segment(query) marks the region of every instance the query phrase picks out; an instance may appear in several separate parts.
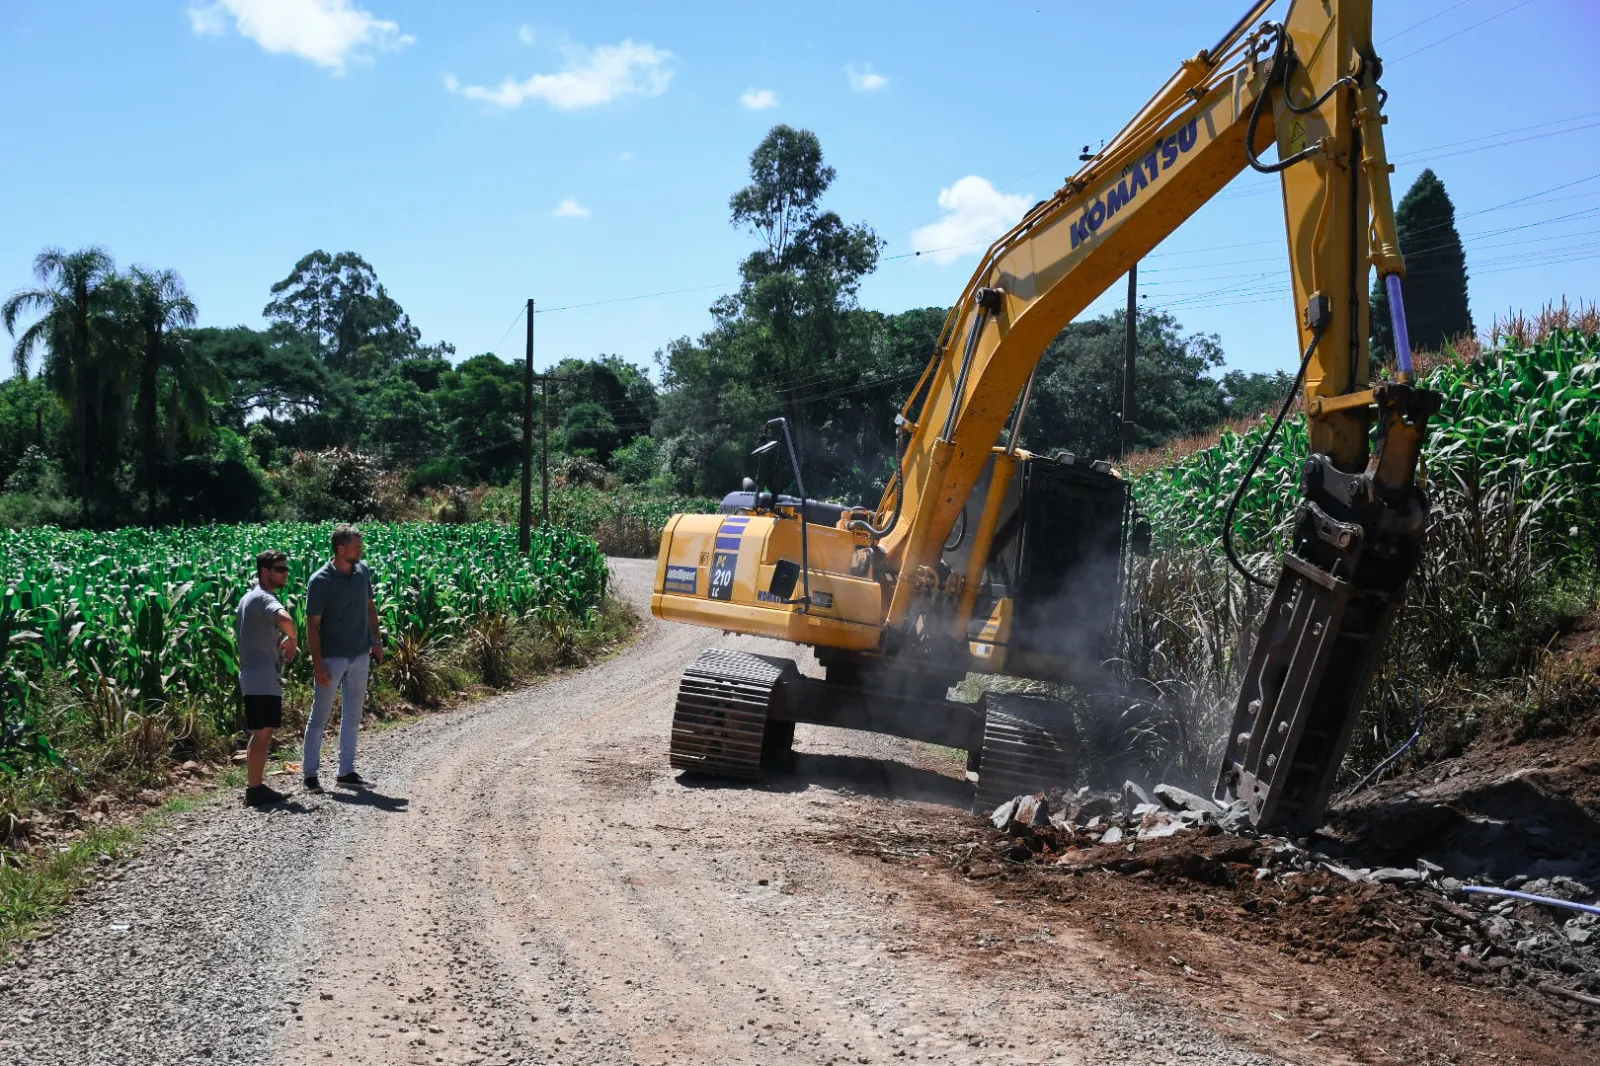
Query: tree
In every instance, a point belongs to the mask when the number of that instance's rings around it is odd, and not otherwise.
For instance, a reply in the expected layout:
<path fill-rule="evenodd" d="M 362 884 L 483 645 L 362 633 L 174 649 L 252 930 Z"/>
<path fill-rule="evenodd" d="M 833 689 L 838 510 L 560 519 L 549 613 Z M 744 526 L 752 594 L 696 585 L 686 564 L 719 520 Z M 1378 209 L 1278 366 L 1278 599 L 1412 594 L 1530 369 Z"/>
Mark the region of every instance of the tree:
<path fill-rule="evenodd" d="M 1114 457 L 1119 453 L 1124 342 L 1124 312 L 1068 325 L 1047 349 L 1040 361 L 1034 399 L 1024 427 L 1024 443 L 1032 450 L 1048 453 L 1063 449 L 1088 458 Z M 1222 352 L 1216 336 L 1201 334 L 1183 336 L 1178 322 L 1169 313 L 1140 313 L 1137 326 L 1138 416 L 1132 443 L 1134 450 L 1157 446 L 1175 437 L 1210 430 L 1229 413 L 1221 383 L 1210 375 L 1223 364 Z"/>
<path fill-rule="evenodd" d="M 332 371 L 347 372 L 356 369 L 357 357 L 365 345 L 373 345 L 382 365 L 393 366 L 419 353 L 420 334 L 398 303 L 390 297 L 370 264 L 353 251 L 331 255 L 319 249 L 301 258 L 287 277 L 271 286 L 272 299 L 263 310 L 263 316 L 273 323 L 282 323 L 307 338 L 318 356 Z"/>
<path fill-rule="evenodd" d="M 505 362 L 493 353 L 485 353 L 466 360 L 441 374 L 438 390 L 433 393 L 446 440 L 445 451 L 454 461 L 457 476 L 478 480 L 503 481 L 520 463 L 523 396 L 522 367 Z"/>
<path fill-rule="evenodd" d="M 1403 286 L 1409 336 L 1415 350 L 1438 350 L 1474 328 L 1468 304 L 1468 278 L 1461 240 L 1455 225 L 1454 207 L 1443 183 L 1431 169 L 1425 169 L 1401 200 L 1395 212 L 1399 243 L 1407 266 Z M 1374 279 L 1371 298 L 1371 348 L 1374 359 L 1392 358 L 1395 346 L 1388 293 L 1381 279 Z"/>
<path fill-rule="evenodd" d="M 436 458 L 444 448 L 437 407 L 432 394 L 423 391 L 416 382 L 399 375 L 390 375 L 371 383 L 363 400 L 367 421 L 366 445 L 384 459 L 386 465 L 414 465 Z"/>
<path fill-rule="evenodd" d="M 185 331 L 185 337 L 206 359 L 215 364 L 232 384 L 227 410 L 227 424 L 242 433 L 247 422 L 261 418 L 283 421 L 323 409 L 334 386 L 329 373 L 298 334 L 281 328 L 269 333 L 242 326 L 225 329 L 207 327 Z"/>
<path fill-rule="evenodd" d="M 92 521 L 100 517 L 116 469 L 125 422 L 129 365 L 119 313 L 126 289 L 118 283 L 113 259 L 103 248 L 89 247 L 70 254 L 58 248 L 46 249 L 36 257 L 33 270 L 41 286 L 13 293 L 0 307 L 0 321 L 16 340 L 12 361 L 19 378 L 27 375 L 30 358 L 42 347 L 45 351 L 42 375 L 67 409 L 73 445 L 76 487 Z M 20 318 L 33 312 L 41 316 L 18 336 L 15 329 Z"/>
<path fill-rule="evenodd" d="M 875 269 L 882 242 L 866 225 L 848 225 L 819 203 L 835 176 L 814 133 L 780 124 L 771 130 L 750 156 L 750 183 L 730 198 L 730 221 L 760 238 L 761 245 L 741 262 L 741 289 L 713 304 L 714 328 L 695 341 L 682 337 L 657 356 L 664 375 L 660 430 L 674 438 L 664 446 L 665 461 L 681 484 L 716 492 L 736 477 L 768 418 L 785 414 L 809 467 L 808 488 L 820 493 L 841 491 L 859 465 L 834 453 L 823 431 L 838 383 L 872 365 L 872 323 L 857 310 L 855 299 L 861 278 Z"/>
<path fill-rule="evenodd" d="M 561 445 L 566 451 L 578 450 L 608 464 L 613 451 L 649 431 L 658 411 L 656 390 L 645 368 L 628 363 L 614 354 L 586 360 L 569 358 L 558 363 L 550 372 L 557 381 L 551 388 L 552 421 L 561 425 Z"/>
<path fill-rule="evenodd" d="M 1275 411 L 1282 403 L 1286 394 L 1295 384 L 1293 375 L 1283 370 L 1267 373 L 1232 370 L 1223 375 L 1221 386 L 1227 414 L 1230 418 L 1248 417 L 1268 411 Z"/>
<path fill-rule="evenodd" d="M 160 436 L 158 387 L 163 373 L 173 376 L 169 397 L 169 442 L 176 440 L 176 421 L 188 414 L 191 425 L 196 419 L 191 416 L 205 410 L 205 392 L 193 375 L 204 356 L 174 339 L 173 331 L 194 325 L 198 312 L 178 273 L 135 266 L 127 280 L 131 337 L 137 380 L 135 414 L 141 461 L 141 480 L 145 495 L 147 513 L 153 514 L 155 493 L 158 483 L 158 440 Z"/>
<path fill-rule="evenodd" d="M 0 492 L 15 491 L 10 479 L 22 464 L 25 455 L 33 451 L 39 460 L 55 463 L 63 454 L 62 447 L 67 428 L 64 407 L 43 381 L 16 376 L 0 383 Z"/>

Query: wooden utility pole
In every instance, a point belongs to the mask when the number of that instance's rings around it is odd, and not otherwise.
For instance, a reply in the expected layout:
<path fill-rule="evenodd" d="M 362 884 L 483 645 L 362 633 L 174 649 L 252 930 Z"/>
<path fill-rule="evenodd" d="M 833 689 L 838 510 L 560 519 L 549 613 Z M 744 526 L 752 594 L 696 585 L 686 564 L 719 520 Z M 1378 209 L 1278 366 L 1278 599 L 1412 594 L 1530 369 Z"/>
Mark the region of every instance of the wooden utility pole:
<path fill-rule="evenodd" d="M 531 546 L 531 495 L 532 479 L 533 417 L 534 410 L 533 397 L 534 372 L 533 367 L 534 345 L 534 299 L 528 298 L 526 306 L 526 345 L 524 379 L 523 432 L 521 499 L 519 522 L 519 547 L 523 554 L 529 553 Z"/>
<path fill-rule="evenodd" d="M 1136 415 L 1136 372 L 1135 361 L 1137 350 L 1137 264 L 1129 269 L 1125 325 L 1125 353 L 1120 442 L 1120 457 L 1125 458 L 1131 447 Z"/>

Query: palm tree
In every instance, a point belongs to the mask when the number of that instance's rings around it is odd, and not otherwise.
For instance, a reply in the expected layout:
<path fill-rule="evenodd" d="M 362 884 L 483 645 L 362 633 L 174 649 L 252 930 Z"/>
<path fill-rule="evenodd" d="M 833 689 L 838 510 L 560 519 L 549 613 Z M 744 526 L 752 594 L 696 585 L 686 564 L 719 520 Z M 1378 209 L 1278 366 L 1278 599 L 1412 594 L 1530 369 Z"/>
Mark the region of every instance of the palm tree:
<path fill-rule="evenodd" d="M 212 427 L 213 403 L 220 402 L 226 404 L 232 400 L 232 381 L 191 334 L 185 331 L 170 334 L 167 339 L 170 359 L 167 364 L 165 395 L 165 459 L 169 465 L 175 460 L 177 442 L 180 435 L 186 436 L 191 444 L 200 444 Z"/>
<path fill-rule="evenodd" d="M 147 515 L 153 516 L 155 491 L 158 479 L 158 450 L 160 431 L 158 408 L 158 388 L 163 370 L 178 380 L 173 395 L 182 393 L 182 374 L 186 360 L 182 345 L 174 342 L 172 330 L 195 325 L 197 310 L 178 273 L 171 270 L 153 270 L 135 265 L 128 280 L 129 326 L 134 335 L 137 388 L 135 411 L 141 458 L 141 468 Z"/>
<path fill-rule="evenodd" d="M 77 490 L 92 518 L 94 505 L 110 481 L 120 448 L 127 381 L 125 351 L 119 332 L 118 312 L 124 295 L 111 256 L 103 248 L 89 247 L 70 254 L 56 247 L 40 252 L 33 265 L 41 287 L 14 292 L 0 307 L 0 322 L 16 340 L 12 363 L 19 377 L 27 377 L 30 358 L 42 347 L 46 352 L 42 367 L 43 377 L 68 409 L 75 450 Z M 40 316 L 18 336 L 15 329 L 19 318 L 36 312 Z"/>

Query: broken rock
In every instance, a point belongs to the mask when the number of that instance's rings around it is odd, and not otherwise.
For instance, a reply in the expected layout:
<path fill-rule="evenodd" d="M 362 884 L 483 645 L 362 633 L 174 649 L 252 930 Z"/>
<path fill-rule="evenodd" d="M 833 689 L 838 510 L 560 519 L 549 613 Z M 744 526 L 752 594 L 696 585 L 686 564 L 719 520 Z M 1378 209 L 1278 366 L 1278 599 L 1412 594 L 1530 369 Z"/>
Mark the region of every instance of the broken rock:
<path fill-rule="evenodd" d="M 1123 787 L 1123 795 L 1128 802 L 1138 804 L 1152 804 L 1154 801 L 1148 792 L 1131 780 L 1125 780 Z"/>
<path fill-rule="evenodd" d="M 1176 811 L 1189 811 L 1219 816 L 1224 812 L 1219 805 L 1208 799 L 1178 787 L 1166 784 L 1159 784 L 1153 790 L 1156 797 L 1170 809 Z"/>

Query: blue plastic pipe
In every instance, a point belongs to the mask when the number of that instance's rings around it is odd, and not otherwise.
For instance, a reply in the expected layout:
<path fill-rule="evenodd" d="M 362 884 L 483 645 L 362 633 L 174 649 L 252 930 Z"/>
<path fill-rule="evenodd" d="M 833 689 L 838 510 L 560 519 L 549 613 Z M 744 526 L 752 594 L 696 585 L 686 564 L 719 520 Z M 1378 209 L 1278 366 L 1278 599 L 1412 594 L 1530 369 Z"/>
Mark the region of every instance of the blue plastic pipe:
<path fill-rule="evenodd" d="M 1399 274 L 1389 274 L 1384 278 L 1389 300 L 1395 342 L 1397 366 L 1399 372 L 1409 378 L 1413 372 L 1412 353 L 1402 294 L 1401 278 Z"/>
<path fill-rule="evenodd" d="M 1517 891 L 1486 886 L 1470 886 L 1463 886 L 1461 890 L 1467 893 L 1491 895 L 1519 899 L 1525 901 L 1549 905 L 1600 915 L 1600 906 L 1597 906 Z"/>

